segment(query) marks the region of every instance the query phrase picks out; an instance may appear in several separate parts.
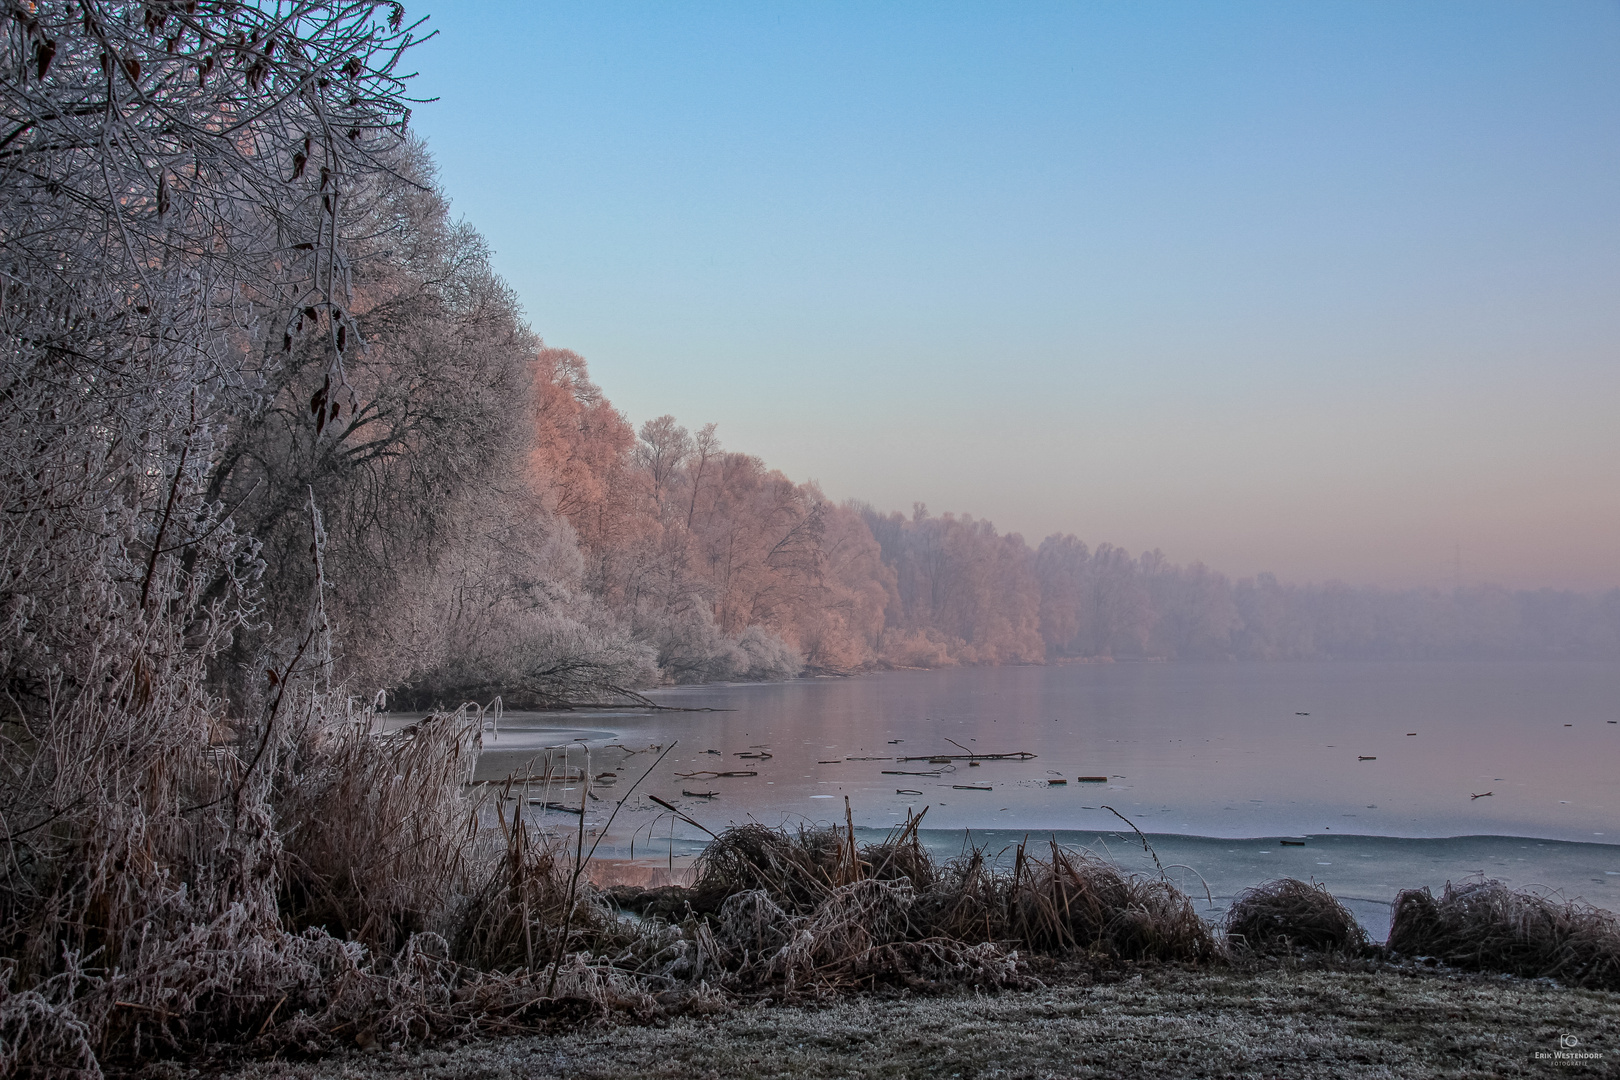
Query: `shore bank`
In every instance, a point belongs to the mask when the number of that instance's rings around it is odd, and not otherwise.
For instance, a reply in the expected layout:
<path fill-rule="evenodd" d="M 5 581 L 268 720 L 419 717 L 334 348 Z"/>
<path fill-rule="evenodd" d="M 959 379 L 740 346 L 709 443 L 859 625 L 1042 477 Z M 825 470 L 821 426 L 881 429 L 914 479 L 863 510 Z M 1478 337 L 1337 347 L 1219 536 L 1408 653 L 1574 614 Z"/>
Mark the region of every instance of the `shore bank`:
<path fill-rule="evenodd" d="M 1414 966 L 1368 965 L 1199 970 L 1156 965 L 1129 966 L 1111 973 L 1047 973 L 1045 989 L 936 997 L 870 994 L 842 997 L 822 1006 L 746 1007 L 709 1016 L 686 1016 L 650 1026 L 597 1024 L 554 1035 L 497 1039 L 417 1052 L 354 1052 L 311 1063 L 260 1062 L 212 1074 L 222 1080 L 516 1080 L 719 1077 L 782 1078 L 917 1078 L 1188 1077 L 1384 1078 L 1602 1076 L 1620 1069 L 1620 993 L 1565 989 L 1544 981 L 1451 973 Z M 1558 1053 L 1597 1056 L 1560 1059 Z"/>

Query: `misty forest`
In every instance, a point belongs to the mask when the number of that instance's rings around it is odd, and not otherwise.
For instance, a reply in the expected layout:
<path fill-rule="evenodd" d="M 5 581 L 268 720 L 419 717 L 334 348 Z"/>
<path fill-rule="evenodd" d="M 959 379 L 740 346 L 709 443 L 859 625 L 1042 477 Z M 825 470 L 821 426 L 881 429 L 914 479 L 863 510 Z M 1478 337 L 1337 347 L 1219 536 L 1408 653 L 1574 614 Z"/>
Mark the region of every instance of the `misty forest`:
<path fill-rule="evenodd" d="M 428 149 L 410 134 L 404 67 L 416 26 L 397 3 L 6 2 L 0 54 L 0 314 L 4 335 L 0 400 L 0 653 L 5 693 L 1 723 L 0 1069 L 96 1076 L 102 1065 L 234 1040 L 312 1049 L 386 1030 L 403 1039 L 468 1026 L 470 1015 L 515 1017 L 563 991 L 631 997 L 616 971 L 658 971 L 698 995 L 702 966 L 692 940 L 633 941 L 610 963 L 567 877 L 517 831 L 467 832 L 464 702 L 548 705 L 629 701 L 657 684 L 781 679 L 895 668 L 1075 662 L 1620 656 L 1620 593 L 1400 590 L 1229 578 L 1211 568 L 1054 534 L 1035 545 L 972 516 L 834 502 L 692 421 L 626 419 L 575 353 L 542 342 L 473 227 L 453 216 Z M 402 741 L 371 737 L 380 709 L 447 710 Z M 986 972 L 999 962 L 956 945 L 940 963 Z"/>

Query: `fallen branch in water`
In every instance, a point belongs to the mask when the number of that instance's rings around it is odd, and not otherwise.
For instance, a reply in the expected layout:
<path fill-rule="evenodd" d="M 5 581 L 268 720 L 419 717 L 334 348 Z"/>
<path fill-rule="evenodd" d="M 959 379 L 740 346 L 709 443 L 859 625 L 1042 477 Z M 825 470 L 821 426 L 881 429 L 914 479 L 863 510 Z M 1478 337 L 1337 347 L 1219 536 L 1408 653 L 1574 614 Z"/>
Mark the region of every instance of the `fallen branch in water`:
<path fill-rule="evenodd" d="M 901 757 L 894 759 L 901 762 L 936 760 L 1030 760 L 1039 756 L 1029 752 L 1015 752 L 1011 753 L 981 754 L 977 753 L 951 755 L 935 754 L 917 756 Z"/>

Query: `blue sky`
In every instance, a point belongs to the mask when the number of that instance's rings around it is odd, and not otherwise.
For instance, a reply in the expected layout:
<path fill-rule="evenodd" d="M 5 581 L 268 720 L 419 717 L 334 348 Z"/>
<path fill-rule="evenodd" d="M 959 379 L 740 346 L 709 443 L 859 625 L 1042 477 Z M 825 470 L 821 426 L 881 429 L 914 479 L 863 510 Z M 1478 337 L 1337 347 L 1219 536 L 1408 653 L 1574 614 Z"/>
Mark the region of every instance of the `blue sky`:
<path fill-rule="evenodd" d="M 609 396 L 635 423 L 669 411 L 691 426 L 716 420 L 723 440 L 829 492 L 889 508 L 970 511 L 1033 540 L 1057 530 L 1244 573 L 1399 584 L 1450 584 L 1460 544 L 1464 580 L 1597 587 L 1620 584 L 1620 7 L 1613 3 L 416 4 L 441 34 L 412 54 L 420 93 L 441 99 L 415 111 L 456 209 L 484 233 L 546 342 L 583 353 Z"/>

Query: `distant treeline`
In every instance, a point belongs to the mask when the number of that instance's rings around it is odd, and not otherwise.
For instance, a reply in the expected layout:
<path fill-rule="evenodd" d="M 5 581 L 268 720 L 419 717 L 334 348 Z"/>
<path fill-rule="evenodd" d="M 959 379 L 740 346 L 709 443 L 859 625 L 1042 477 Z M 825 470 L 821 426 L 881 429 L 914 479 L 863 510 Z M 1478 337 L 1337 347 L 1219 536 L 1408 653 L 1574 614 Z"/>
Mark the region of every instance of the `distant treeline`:
<path fill-rule="evenodd" d="M 232 511 L 235 529 L 258 540 L 258 625 L 243 625 L 215 677 L 226 684 L 304 615 L 315 570 L 307 555 L 310 493 L 325 522 L 326 603 L 340 646 L 336 672 L 357 688 L 388 687 L 398 700 L 423 704 L 502 692 L 511 700 L 597 698 L 662 682 L 777 679 L 812 672 L 1095 659 L 1314 659 L 1620 656 L 1620 590 L 1600 595 L 1490 588 L 1391 591 L 1338 584 L 1289 586 L 1268 575 L 1235 581 L 1209 568 L 1054 534 L 1035 547 L 972 516 L 888 513 L 828 500 L 814 484 L 794 482 L 756 457 L 724 449 L 712 424 L 692 432 L 665 415 L 634 428 L 592 381 L 580 355 L 544 345 L 525 324 L 514 296 L 490 270 L 480 237 L 450 220 L 423 148 L 402 146 L 388 171 L 350 198 L 354 292 L 350 315 L 368 347 L 346 365 L 358 405 L 321 431 L 301 420 L 328 373 L 319 342 L 297 343 L 275 365 L 259 367 L 254 394 L 221 398 L 204 499 Z"/>
<path fill-rule="evenodd" d="M 585 377 L 584 362 L 573 353 L 545 349 L 539 365 L 540 434 L 534 480 L 574 528 L 588 565 L 584 587 L 627 618 L 637 638 L 653 645 L 663 677 L 677 680 L 776 677 L 802 665 L 812 671 L 1040 662 L 1074 659 L 1414 659 L 1527 657 L 1600 658 L 1620 656 L 1620 589 L 1596 596 L 1548 590 L 1514 592 L 1492 586 L 1441 591 L 1279 583 L 1271 574 L 1235 581 L 1198 563 L 1180 567 L 1156 550 L 1137 556 L 1106 543 L 1093 550 L 1071 535 L 1051 535 L 1036 548 L 970 516 L 882 513 L 860 503 L 831 504 L 813 484 L 795 484 L 754 457 L 721 450 L 712 425 L 692 434 L 666 415 L 632 430 Z"/>

